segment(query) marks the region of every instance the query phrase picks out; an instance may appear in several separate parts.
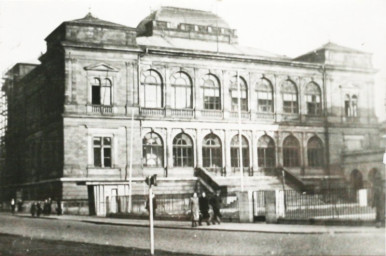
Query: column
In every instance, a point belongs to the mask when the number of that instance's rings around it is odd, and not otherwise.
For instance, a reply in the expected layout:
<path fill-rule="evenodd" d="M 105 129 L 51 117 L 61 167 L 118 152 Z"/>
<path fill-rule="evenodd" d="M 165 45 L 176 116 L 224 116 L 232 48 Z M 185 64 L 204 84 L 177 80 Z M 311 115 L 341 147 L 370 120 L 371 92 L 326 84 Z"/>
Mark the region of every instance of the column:
<path fill-rule="evenodd" d="M 227 176 L 231 175 L 231 159 L 230 146 L 230 142 L 227 142 L 231 140 L 230 135 L 231 137 L 229 130 L 225 130 L 224 135 L 223 149 L 225 153 L 225 171 Z"/>
<path fill-rule="evenodd" d="M 199 168 L 203 166 L 202 153 L 202 141 L 203 139 L 201 135 L 201 129 L 197 128 L 199 129 L 196 129 L 196 158 L 195 158 L 197 162 L 196 165 Z"/>
<path fill-rule="evenodd" d="M 301 139 L 300 143 L 301 147 L 301 174 L 304 175 L 305 173 L 305 167 L 308 166 L 307 152 L 306 147 L 307 149 L 307 144 L 306 137 L 304 132 L 302 132 L 301 135 Z"/>
<path fill-rule="evenodd" d="M 255 135 L 256 135 L 254 131 L 252 131 L 252 153 L 253 173 L 254 177 L 257 173 L 258 175 L 258 149 L 257 151 L 258 143 L 257 144 L 258 139 Z"/>
<path fill-rule="evenodd" d="M 173 145 L 172 136 L 172 132 L 171 128 L 167 128 L 166 133 L 166 148 L 167 166 L 167 170 L 170 171 L 173 167 Z"/>

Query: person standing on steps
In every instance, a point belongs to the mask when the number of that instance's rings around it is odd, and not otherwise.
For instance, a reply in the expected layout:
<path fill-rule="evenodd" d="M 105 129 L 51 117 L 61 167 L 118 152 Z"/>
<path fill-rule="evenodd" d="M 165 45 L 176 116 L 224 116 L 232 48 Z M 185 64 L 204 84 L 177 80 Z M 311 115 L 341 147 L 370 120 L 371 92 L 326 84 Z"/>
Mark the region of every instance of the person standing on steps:
<path fill-rule="evenodd" d="M 202 192 L 202 196 L 199 199 L 199 206 L 200 212 L 199 225 L 202 225 L 202 222 L 203 220 L 207 222 L 207 225 L 210 225 L 209 205 L 209 201 L 207 197 L 205 192 Z"/>

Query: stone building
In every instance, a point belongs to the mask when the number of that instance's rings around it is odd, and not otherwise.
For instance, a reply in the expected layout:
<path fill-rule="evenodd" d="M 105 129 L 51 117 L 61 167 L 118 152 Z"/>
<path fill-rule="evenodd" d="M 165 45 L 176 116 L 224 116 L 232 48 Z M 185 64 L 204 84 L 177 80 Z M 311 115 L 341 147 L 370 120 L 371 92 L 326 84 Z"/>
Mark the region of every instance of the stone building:
<path fill-rule="evenodd" d="M 145 176 L 157 174 L 159 183 L 155 193 L 191 193 L 200 186 L 210 189 L 212 184 L 219 184 L 231 191 L 240 190 L 240 165 L 242 161 L 245 189 L 274 189 L 281 184 L 276 174 L 284 172 L 288 182 L 292 180 L 308 188 L 318 186 L 321 180 L 326 178 L 333 184 L 349 179 L 342 167 L 342 154 L 347 151 L 375 148 L 379 140 L 379 133 L 374 110 L 374 72 L 371 54 L 330 43 L 294 59 L 239 45 L 236 31 L 221 18 L 210 12 L 170 7 L 162 7 L 144 19 L 134 28 L 98 19 L 89 14 L 81 19 L 64 22 L 46 37 L 47 51 L 39 58 L 41 65 L 17 64 L 10 72 L 9 78 L 13 83 L 6 82 L 3 87 L 8 97 L 7 163 L 6 178 L 2 181 L 3 201 L 20 190 L 25 201 L 51 197 L 62 200 L 66 212 L 104 215 L 105 198 L 114 195 L 129 195 L 129 179 L 132 174 L 132 190 L 134 194 L 146 194 Z"/>

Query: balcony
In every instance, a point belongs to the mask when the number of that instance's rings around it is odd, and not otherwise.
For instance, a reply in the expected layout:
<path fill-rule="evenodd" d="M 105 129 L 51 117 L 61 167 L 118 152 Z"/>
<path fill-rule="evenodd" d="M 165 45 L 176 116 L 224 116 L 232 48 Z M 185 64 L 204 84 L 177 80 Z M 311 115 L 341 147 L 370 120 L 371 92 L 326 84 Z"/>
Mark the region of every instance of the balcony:
<path fill-rule="evenodd" d="M 255 119 L 270 120 L 272 120 L 273 121 L 275 117 L 275 114 L 270 112 L 258 112 L 254 114 L 255 118 Z"/>
<path fill-rule="evenodd" d="M 193 116 L 193 114 L 194 110 L 192 109 L 170 109 L 170 114 L 172 117 L 187 118 L 192 118 Z"/>
<path fill-rule="evenodd" d="M 220 110 L 210 110 L 205 109 L 201 110 L 201 116 L 204 117 L 216 118 L 218 119 L 223 117 L 223 112 Z"/>
<path fill-rule="evenodd" d="M 245 111 L 241 111 L 241 119 L 250 119 L 250 112 Z M 230 117 L 233 118 L 239 118 L 239 112 L 237 111 L 231 111 L 230 113 Z"/>
<path fill-rule="evenodd" d="M 140 115 L 143 116 L 161 117 L 164 117 L 165 115 L 165 109 L 163 108 L 140 108 Z"/>
<path fill-rule="evenodd" d="M 109 114 L 113 114 L 113 108 L 112 106 L 96 105 L 91 105 L 91 112 L 94 113 Z"/>
<path fill-rule="evenodd" d="M 324 120 L 322 115 L 304 115 L 303 118 L 304 116 L 304 121 L 314 123 L 323 122 L 323 120 Z"/>

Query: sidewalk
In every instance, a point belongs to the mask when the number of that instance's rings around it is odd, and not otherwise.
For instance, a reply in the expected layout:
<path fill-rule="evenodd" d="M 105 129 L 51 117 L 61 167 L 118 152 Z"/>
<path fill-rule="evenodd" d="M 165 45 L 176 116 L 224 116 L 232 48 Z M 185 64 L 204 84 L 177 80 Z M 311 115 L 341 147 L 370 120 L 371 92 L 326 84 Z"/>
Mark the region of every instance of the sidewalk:
<path fill-rule="evenodd" d="M 253 223 L 222 223 L 219 225 L 212 225 L 208 226 L 204 223 L 203 225 L 196 228 L 191 228 L 191 222 L 187 221 L 154 220 L 154 226 L 157 228 L 184 229 L 212 230 L 225 231 L 252 232 L 267 233 L 302 234 L 323 234 L 346 233 L 385 233 L 385 227 L 380 228 L 365 226 L 334 226 L 312 225 L 301 225 L 279 224 Z M 51 215 L 49 216 L 42 216 L 39 218 L 84 222 L 105 225 L 143 226 L 149 226 L 149 221 L 142 219 L 123 219 L 102 217 L 90 216 L 64 215 L 56 216 L 58 215 Z M 27 217 L 32 217 L 28 214 L 17 214 L 14 216 Z"/>

